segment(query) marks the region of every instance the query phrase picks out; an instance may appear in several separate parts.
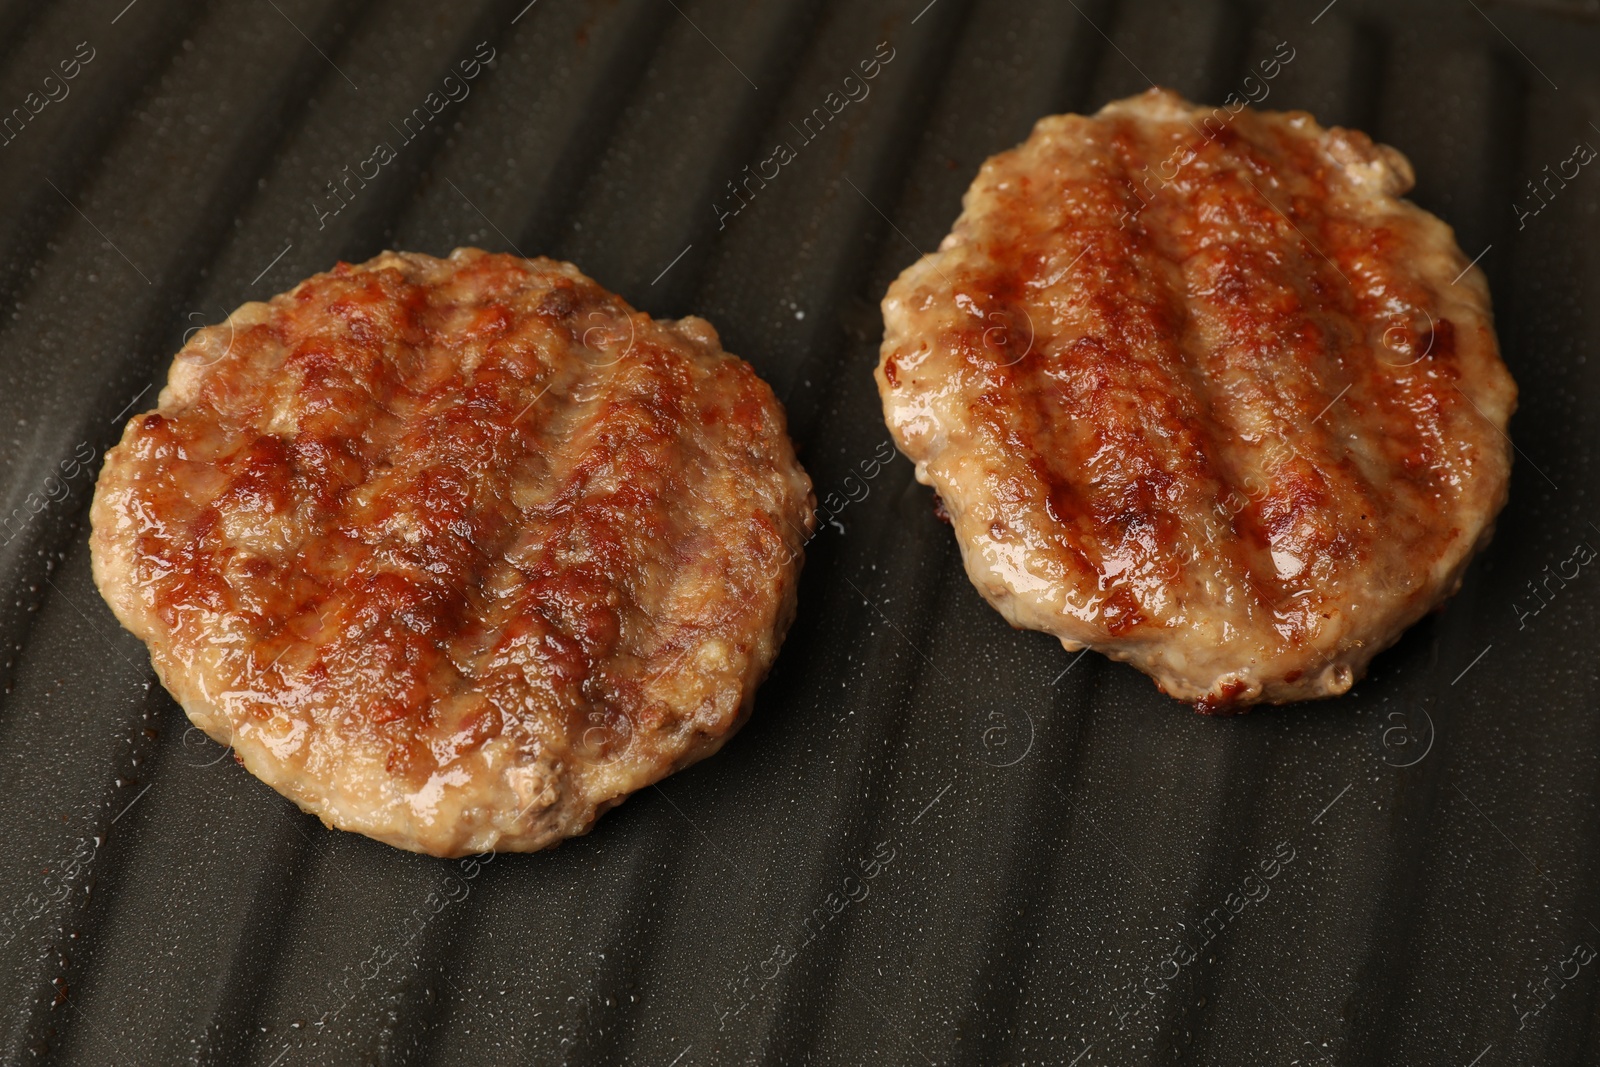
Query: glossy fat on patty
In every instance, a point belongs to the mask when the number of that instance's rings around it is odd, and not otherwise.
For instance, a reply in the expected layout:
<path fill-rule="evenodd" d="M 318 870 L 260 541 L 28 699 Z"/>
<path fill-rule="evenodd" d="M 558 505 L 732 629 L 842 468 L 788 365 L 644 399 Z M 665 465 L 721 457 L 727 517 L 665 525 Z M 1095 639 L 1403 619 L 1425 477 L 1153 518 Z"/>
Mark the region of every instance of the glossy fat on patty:
<path fill-rule="evenodd" d="M 1025 143 L 984 163 L 950 236 L 898 278 L 883 301 L 886 330 L 876 377 L 888 426 L 922 482 L 935 487 L 953 524 L 970 580 L 1013 625 L 1054 633 L 1070 651 L 1087 646 L 1140 667 L 1167 693 L 1207 710 L 1341 694 L 1409 624 L 1453 592 L 1507 496 L 1516 387 L 1499 356 L 1486 282 L 1440 220 L 1399 197 L 1414 184 L 1408 160 L 1357 131 L 1321 128 L 1308 113 L 1197 108 L 1170 91 L 1152 90 L 1087 115 L 1044 118 Z"/>
<path fill-rule="evenodd" d="M 746 362 L 725 353 L 705 320 L 652 321 L 567 264 L 459 249 L 447 259 L 394 252 L 315 276 L 267 303 L 251 303 L 193 337 L 176 358 L 156 410 L 132 418 L 99 479 L 92 510 L 93 576 L 119 620 L 147 644 L 155 670 L 191 719 L 265 782 L 329 824 L 433 855 L 535 850 L 589 829 L 597 815 L 638 789 L 716 751 L 741 724 L 793 616 L 802 546 L 813 523 L 810 481 L 796 460 L 779 402 Z"/>

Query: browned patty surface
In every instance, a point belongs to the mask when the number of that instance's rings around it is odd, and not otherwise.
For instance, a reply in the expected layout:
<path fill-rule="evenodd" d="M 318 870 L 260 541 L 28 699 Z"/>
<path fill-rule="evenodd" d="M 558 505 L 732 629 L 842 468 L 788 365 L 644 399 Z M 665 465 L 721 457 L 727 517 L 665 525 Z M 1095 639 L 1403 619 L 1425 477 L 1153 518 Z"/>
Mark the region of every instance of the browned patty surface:
<path fill-rule="evenodd" d="M 1400 198 L 1414 182 L 1405 157 L 1355 131 L 1322 128 L 1307 114 L 1202 109 L 1155 89 L 1088 115 L 1044 118 L 1024 144 L 984 163 L 951 235 L 893 283 L 883 302 L 886 328 L 877 379 L 890 431 L 950 513 L 971 581 L 1015 625 L 1052 632 L 1070 649 L 1089 646 L 1146 670 L 1167 693 L 1209 709 L 1342 693 L 1409 624 L 1454 590 L 1506 498 L 1512 448 L 1504 433 L 1517 390 L 1498 353 L 1486 283 L 1440 220 Z"/>
<path fill-rule="evenodd" d="M 567 264 L 459 250 L 447 259 L 389 252 L 359 266 L 341 265 L 195 336 L 175 360 L 157 410 L 133 418 L 107 460 L 92 507 L 96 584 L 123 624 L 147 642 L 156 672 L 199 727 L 234 750 L 247 769 L 326 822 L 411 849 L 449 857 L 488 849 L 533 850 L 589 829 L 595 817 L 633 791 L 717 750 L 742 722 L 793 615 L 801 548 L 813 521 L 810 482 L 796 461 L 779 403 L 746 363 L 722 351 L 715 330 L 700 318 L 653 322 Z"/>

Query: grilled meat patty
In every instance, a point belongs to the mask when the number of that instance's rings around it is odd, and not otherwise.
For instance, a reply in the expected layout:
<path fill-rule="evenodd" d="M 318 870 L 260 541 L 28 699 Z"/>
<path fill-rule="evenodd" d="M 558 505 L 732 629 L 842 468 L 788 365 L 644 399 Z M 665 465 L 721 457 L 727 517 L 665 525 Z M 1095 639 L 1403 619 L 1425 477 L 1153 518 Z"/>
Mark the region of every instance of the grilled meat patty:
<path fill-rule="evenodd" d="M 797 462 L 774 394 L 701 318 L 654 322 L 566 264 L 459 250 L 447 259 L 391 253 L 315 276 L 267 303 L 251 303 L 193 337 L 175 359 L 157 410 L 134 417 L 106 461 L 92 507 L 94 579 L 119 620 L 147 643 L 156 672 L 192 720 L 265 782 L 329 824 L 432 855 L 535 850 L 589 829 L 597 815 L 638 789 L 716 751 L 743 721 L 793 615 L 801 549 L 813 522 L 810 481 Z"/>
<path fill-rule="evenodd" d="M 876 376 L 889 429 L 950 515 L 971 581 L 1009 621 L 1135 664 L 1171 695 L 1210 710 L 1341 694 L 1411 622 L 1454 592 L 1507 496 L 1516 387 L 1498 354 L 1485 278 L 1458 249 L 1448 225 L 1399 197 L 1414 184 L 1408 160 L 1356 131 L 1322 128 L 1306 113 L 1197 108 L 1169 91 L 1153 90 L 1087 115 L 1044 118 L 1025 143 L 984 163 L 950 236 L 898 278 L 883 300 L 886 331 Z"/>

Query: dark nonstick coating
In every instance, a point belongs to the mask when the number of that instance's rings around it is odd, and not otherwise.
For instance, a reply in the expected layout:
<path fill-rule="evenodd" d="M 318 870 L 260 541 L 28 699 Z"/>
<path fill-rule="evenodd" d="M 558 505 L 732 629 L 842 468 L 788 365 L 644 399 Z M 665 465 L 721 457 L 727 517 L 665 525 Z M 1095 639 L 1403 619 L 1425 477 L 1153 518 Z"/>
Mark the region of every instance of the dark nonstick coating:
<path fill-rule="evenodd" d="M 0 1062 L 79 1064 L 1399 1064 L 1450 1067 L 1600 1063 L 1597 642 L 1600 547 L 1596 421 L 1600 280 L 1600 165 L 1567 165 L 1580 141 L 1600 147 L 1600 26 L 1595 3 L 994 0 L 392 0 L 0 0 L 0 563 L 10 595 L 0 601 Z M 252 778 L 189 725 L 93 590 L 85 535 L 94 475 L 129 413 L 148 408 L 184 333 L 331 265 L 395 247 L 442 254 L 463 243 L 566 258 L 653 315 L 703 314 L 775 386 L 831 519 L 810 546 L 798 620 L 747 728 L 718 756 L 639 795 L 558 850 L 467 865 L 418 857 L 323 827 Z M 872 380 L 887 282 L 946 232 L 975 168 L 1051 112 L 1092 109 L 1156 81 L 1215 104 L 1234 92 L 1368 130 L 1414 160 L 1417 202 L 1446 219 L 1490 276 L 1505 356 L 1522 389 L 1511 503 L 1459 595 L 1409 633 L 1346 698 L 1216 721 L 1166 699 L 1137 671 L 1007 627 L 966 582 L 952 537 L 887 441 Z M 1266 79 L 1259 65 L 1287 41 L 1295 58 Z"/>

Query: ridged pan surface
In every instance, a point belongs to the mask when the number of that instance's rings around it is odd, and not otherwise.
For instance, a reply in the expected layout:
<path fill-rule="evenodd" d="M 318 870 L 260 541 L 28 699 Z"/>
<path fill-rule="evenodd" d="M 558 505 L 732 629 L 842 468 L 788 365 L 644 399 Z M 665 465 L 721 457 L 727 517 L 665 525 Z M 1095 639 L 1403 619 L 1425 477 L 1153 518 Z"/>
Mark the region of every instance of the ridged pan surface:
<path fill-rule="evenodd" d="M 392 0 L 0 0 L 0 566 L 9 595 L 0 602 L 0 1062 L 75 1064 L 1391 1064 L 1461 1066 L 1600 1063 L 1600 656 L 1600 468 L 1600 166 L 1573 164 L 1578 145 L 1600 146 L 1600 10 L 1592 3 L 1061 0 Z M 440 255 L 465 244 L 565 258 L 652 315 L 702 314 L 775 388 L 829 518 L 808 548 L 798 619 L 747 727 L 720 755 L 635 796 L 582 838 L 545 853 L 452 863 L 404 853 L 303 816 L 190 726 L 92 588 L 85 526 L 95 473 L 129 413 L 147 408 L 186 332 L 332 265 L 394 247 Z M 872 379 L 887 283 L 946 233 L 976 167 L 1050 113 L 1089 110 L 1155 83 L 1216 104 L 1233 91 L 1363 129 L 1409 154 L 1419 176 L 1414 200 L 1445 219 L 1490 278 L 1504 356 L 1521 388 L 1511 502 L 1457 597 L 1411 630 L 1347 697 L 1220 720 L 1197 717 L 1131 669 L 1007 627 L 967 583 L 952 536 L 887 440 Z M 752 194 L 729 190 L 782 143 L 794 157 Z M 1287 42 L 1295 56 L 1267 79 L 1260 64 Z"/>

